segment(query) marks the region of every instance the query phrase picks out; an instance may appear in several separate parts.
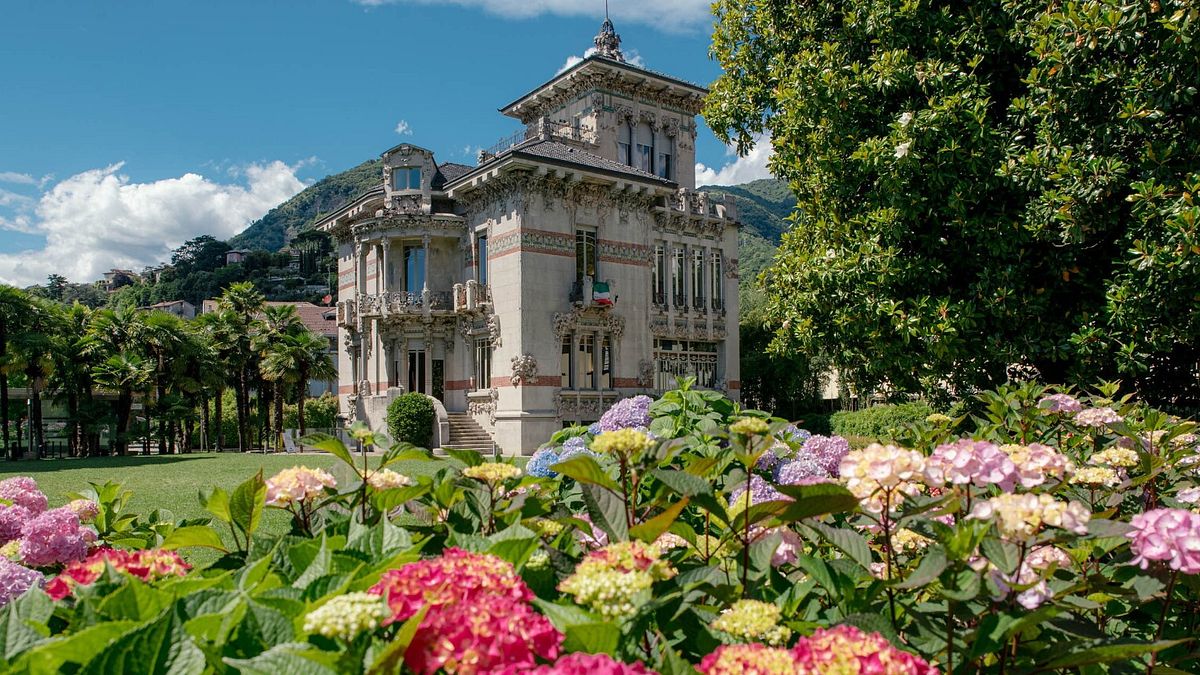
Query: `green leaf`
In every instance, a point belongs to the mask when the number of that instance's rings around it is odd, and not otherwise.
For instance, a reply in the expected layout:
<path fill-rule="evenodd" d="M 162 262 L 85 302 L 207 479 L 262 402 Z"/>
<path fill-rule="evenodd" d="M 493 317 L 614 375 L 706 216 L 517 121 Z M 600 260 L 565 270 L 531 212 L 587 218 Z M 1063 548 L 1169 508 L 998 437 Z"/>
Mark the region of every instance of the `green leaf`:
<path fill-rule="evenodd" d="M 810 522 L 803 525 L 813 530 L 823 539 L 839 550 L 865 570 L 870 572 L 870 566 L 873 560 L 869 546 L 865 538 L 852 530 L 841 528 L 834 528 L 818 522 Z"/>
<path fill-rule="evenodd" d="M 113 620 L 127 620 L 137 622 L 147 621 L 159 615 L 174 600 L 170 594 L 152 588 L 135 578 L 128 576 L 126 583 L 101 601 L 98 608 L 99 613 Z"/>
<path fill-rule="evenodd" d="M 981 542 L 981 551 L 986 559 L 1006 574 L 1014 574 L 1020 562 L 1020 551 L 1014 544 L 989 536 Z"/>
<path fill-rule="evenodd" d="M 662 512 L 647 521 L 630 528 L 629 533 L 630 537 L 649 543 L 653 542 L 661 535 L 668 530 L 677 519 L 689 502 L 689 498 L 685 497 L 670 506 Z"/>
<path fill-rule="evenodd" d="M 282 643 L 274 646 L 262 653 L 250 659 L 241 659 L 225 658 L 224 662 L 234 667 L 244 675 L 337 675 L 343 671 L 338 653 L 323 651 L 308 643 Z"/>
<path fill-rule="evenodd" d="M 31 649 L 21 654 L 18 660 L 12 665 L 11 672 L 32 675 L 54 675 L 70 671 L 62 666 L 68 663 L 81 664 L 105 648 L 113 640 L 137 625 L 133 622 L 123 621 L 107 621 L 90 626 L 71 634 L 43 641 Z"/>
<path fill-rule="evenodd" d="M 232 523 L 249 538 L 257 530 L 265 503 L 266 488 L 261 468 L 256 475 L 239 485 L 234 491 L 231 497 L 229 506 Z"/>
<path fill-rule="evenodd" d="M 573 479 L 582 484 L 597 485 L 617 493 L 621 493 L 621 488 L 596 461 L 593 457 L 586 455 L 579 455 L 562 462 L 556 463 L 550 467 L 553 471 Z"/>
<path fill-rule="evenodd" d="M 626 518 L 625 504 L 621 497 L 597 485 L 586 484 L 582 486 L 582 495 L 588 512 L 594 527 L 598 527 L 608 534 L 611 542 L 628 541 L 629 533 Z"/>
<path fill-rule="evenodd" d="M 540 540 L 539 535 L 518 523 L 488 537 L 487 540 L 491 543 L 486 552 L 497 556 L 511 563 L 516 567 L 521 567 L 538 547 Z"/>
<path fill-rule="evenodd" d="M 597 617 L 576 605 L 572 604 L 558 604 L 536 597 L 533 601 L 540 612 L 550 620 L 558 630 L 565 632 L 570 626 L 594 623 L 600 621 Z"/>
<path fill-rule="evenodd" d="M 749 552 L 750 568 L 749 577 L 751 581 L 759 579 L 771 569 L 770 562 L 782 539 L 782 535 L 776 532 L 765 536 L 761 537 L 751 543 Z"/>
<path fill-rule="evenodd" d="M 201 489 L 200 494 L 200 502 L 204 508 L 218 518 L 222 522 L 229 524 L 231 520 L 229 502 L 229 495 L 227 491 L 219 487 Z"/>
<path fill-rule="evenodd" d="M 351 518 L 349 534 L 345 548 L 349 550 L 360 551 L 376 559 L 410 548 L 412 544 L 412 538 L 408 531 L 393 524 L 387 518 L 383 518 L 377 525 L 367 526 Z"/>
<path fill-rule="evenodd" d="M 0 609 L 0 652 L 6 661 L 10 661 L 22 652 L 28 649 L 48 635 L 49 631 L 46 625 L 53 612 L 53 603 L 45 593 L 38 588 L 30 590 Z"/>
<path fill-rule="evenodd" d="M 378 512 L 386 514 L 409 501 L 420 498 L 429 492 L 431 487 L 428 483 L 379 491 L 373 490 L 369 492 L 369 499 Z"/>
<path fill-rule="evenodd" d="M 335 437 L 324 434 L 313 434 L 301 439 L 302 443 L 317 450 L 330 453 L 348 465 L 357 473 L 358 468 L 350 451 L 341 440 Z"/>
<path fill-rule="evenodd" d="M 854 511 L 859 506 L 859 500 L 845 488 L 839 485 L 825 483 L 813 485 L 778 485 L 778 491 L 794 499 L 779 517 L 783 520 L 792 522 L 811 517 L 837 513 Z"/>
<path fill-rule="evenodd" d="M 941 546 L 934 546 L 928 548 L 925 555 L 911 575 L 895 585 L 896 588 L 907 589 L 922 587 L 937 579 L 946 568 L 948 563 L 945 553 Z"/>
<path fill-rule="evenodd" d="M 483 455 L 479 452 L 474 450 L 446 448 L 445 451 L 449 456 L 461 462 L 467 466 L 476 466 L 484 463 Z"/>
<path fill-rule="evenodd" d="M 582 652 L 615 656 L 620 641 L 621 631 L 617 625 L 607 622 L 593 622 L 595 623 L 577 624 L 568 626 L 565 631 L 565 639 L 563 645 L 563 653 Z"/>
<path fill-rule="evenodd" d="M 662 469 L 656 469 L 651 472 L 652 476 L 661 482 L 674 492 L 685 497 L 692 497 L 712 493 L 712 486 L 709 481 L 690 472 Z"/>
<path fill-rule="evenodd" d="M 218 533 L 209 526 L 197 525 L 177 528 L 163 540 L 160 549 L 171 550 L 187 547 L 203 547 L 215 549 L 223 552 L 227 551 Z"/>
<path fill-rule="evenodd" d="M 941 595 L 954 600 L 967 601 L 975 599 L 979 593 L 982 586 L 980 574 L 971 569 L 964 569 L 947 576 L 943 576 L 942 580 Z"/>
<path fill-rule="evenodd" d="M 155 675 L 163 673 L 174 675 L 201 674 L 205 669 L 206 663 L 204 655 L 183 628 L 181 618 L 175 609 L 169 608 L 155 619 L 123 634 L 87 663 L 81 671 L 82 675 L 104 675 L 114 673 L 125 675 Z"/>
<path fill-rule="evenodd" d="M 1041 669 L 1052 669 L 1073 668 L 1086 665 L 1128 660 L 1140 656 L 1160 651 L 1188 640 L 1163 640 L 1151 643 L 1132 643 L 1099 645 L 1071 652 L 1042 665 Z"/>
<path fill-rule="evenodd" d="M 428 605 L 421 608 L 415 615 L 406 620 L 394 638 L 380 654 L 367 672 L 367 675 L 382 675 L 400 672 L 400 665 L 405 652 L 412 641 L 428 609 Z"/>

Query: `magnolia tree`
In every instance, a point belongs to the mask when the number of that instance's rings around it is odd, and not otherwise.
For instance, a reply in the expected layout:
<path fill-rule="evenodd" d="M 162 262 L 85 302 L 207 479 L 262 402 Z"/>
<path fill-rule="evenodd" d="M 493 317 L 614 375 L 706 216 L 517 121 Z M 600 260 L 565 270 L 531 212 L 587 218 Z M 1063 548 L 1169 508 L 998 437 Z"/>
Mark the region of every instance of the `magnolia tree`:
<path fill-rule="evenodd" d="M 0 650 L 14 672 L 474 673 L 667 674 L 818 673 L 1195 672 L 1200 581 L 1200 451 L 1192 423 L 1167 416 L 1105 386 L 1088 395 L 1030 384 L 982 394 L 972 419 L 935 415 L 881 442 L 853 449 L 845 439 L 817 435 L 687 385 L 655 401 L 643 396 L 618 403 L 596 426 L 563 430 L 526 463 L 492 461 L 463 450 L 441 458 L 356 428 L 357 439 L 384 452 L 378 466 L 361 466 L 337 439 L 309 439 L 346 464 L 335 472 L 298 466 L 268 478 L 253 476 L 231 493 L 216 488 L 200 494 L 210 521 L 170 522 L 125 512 L 127 494 L 114 485 L 97 486 L 53 510 L 30 478 L 1 482 Z M 265 508 L 289 511 L 291 532 L 271 536 L 257 527 Z M 178 550 L 215 548 L 222 556 L 207 568 L 191 567 Z"/>

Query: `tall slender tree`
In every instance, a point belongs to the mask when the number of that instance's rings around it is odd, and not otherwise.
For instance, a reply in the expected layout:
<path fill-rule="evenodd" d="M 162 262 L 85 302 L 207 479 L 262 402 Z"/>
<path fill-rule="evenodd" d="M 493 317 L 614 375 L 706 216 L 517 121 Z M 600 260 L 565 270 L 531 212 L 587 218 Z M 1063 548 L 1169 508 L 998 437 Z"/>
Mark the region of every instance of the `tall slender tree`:
<path fill-rule="evenodd" d="M 235 374 L 235 389 L 237 405 L 239 451 L 244 452 L 250 450 L 250 391 L 257 366 L 252 343 L 255 322 L 263 310 L 265 298 L 250 282 L 232 284 L 219 299 L 218 306 L 222 311 L 222 319 L 227 322 L 231 341 L 229 353 L 230 362 Z"/>
<path fill-rule="evenodd" d="M 15 365 L 14 356 L 10 349 L 11 337 L 23 317 L 27 316 L 29 305 L 29 299 L 22 291 L 10 286 L 0 285 L 0 425 L 2 425 L 2 440 L 5 451 L 10 451 L 9 388 L 9 377 Z M 10 453 L 10 458 L 15 456 Z"/>

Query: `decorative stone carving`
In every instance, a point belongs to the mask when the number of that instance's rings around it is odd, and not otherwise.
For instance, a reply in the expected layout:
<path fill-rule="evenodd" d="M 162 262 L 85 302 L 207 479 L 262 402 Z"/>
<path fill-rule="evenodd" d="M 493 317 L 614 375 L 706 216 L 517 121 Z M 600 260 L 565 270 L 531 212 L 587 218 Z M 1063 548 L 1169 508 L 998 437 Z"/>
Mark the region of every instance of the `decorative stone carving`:
<path fill-rule="evenodd" d="M 613 313 L 610 308 L 595 306 L 590 307 L 577 307 L 569 312 L 555 313 L 553 320 L 553 329 L 557 339 L 561 341 L 564 336 L 576 330 L 596 330 L 609 333 L 615 345 L 621 340 L 625 325 L 625 319 Z"/>
<path fill-rule="evenodd" d="M 498 348 L 502 346 L 502 340 L 500 324 L 498 316 L 494 314 L 489 314 L 486 320 L 487 333 L 491 344 L 493 348 Z"/>
<path fill-rule="evenodd" d="M 368 379 L 364 379 L 359 381 L 357 389 L 357 394 L 363 397 L 370 396 L 372 393 L 371 385 Z"/>
<path fill-rule="evenodd" d="M 602 24 L 599 32 L 594 39 L 594 45 L 597 55 L 624 63 L 625 59 L 620 48 L 621 42 L 620 36 L 616 32 L 612 23 L 607 17 Z"/>
<path fill-rule="evenodd" d="M 472 415 L 478 415 L 487 414 L 490 422 L 494 426 L 496 418 L 496 412 L 499 395 L 497 388 L 488 390 L 488 396 L 481 398 L 477 398 L 473 397 L 469 399 L 467 407 L 467 412 Z"/>
<path fill-rule="evenodd" d="M 556 401 L 556 411 L 559 419 L 597 419 L 620 398 L 615 394 L 606 394 L 591 392 L 559 392 Z"/>
<path fill-rule="evenodd" d="M 640 387 L 649 389 L 653 386 L 654 376 L 654 363 L 646 360 L 639 361 L 638 376 L 638 383 Z"/>
<path fill-rule="evenodd" d="M 639 113 L 639 121 L 648 125 L 652 130 L 657 131 L 658 127 L 657 116 L 655 112 L 647 110 L 641 110 Z"/>
<path fill-rule="evenodd" d="M 668 137 L 675 138 L 678 134 L 680 126 L 679 118 L 674 117 L 669 117 L 664 120 L 662 127 Z"/>
<path fill-rule="evenodd" d="M 526 353 L 512 357 L 511 362 L 512 373 L 511 382 L 514 387 L 520 386 L 524 383 L 532 383 L 536 381 L 538 366 L 536 358 L 531 354 Z"/>

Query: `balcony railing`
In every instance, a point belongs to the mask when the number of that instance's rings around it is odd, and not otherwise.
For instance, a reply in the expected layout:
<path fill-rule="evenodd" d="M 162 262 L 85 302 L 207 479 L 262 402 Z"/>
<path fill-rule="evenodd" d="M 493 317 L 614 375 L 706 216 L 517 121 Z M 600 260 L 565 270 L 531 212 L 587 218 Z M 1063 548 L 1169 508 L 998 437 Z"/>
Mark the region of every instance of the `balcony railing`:
<path fill-rule="evenodd" d="M 677 309 L 686 309 L 688 305 L 686 295 L 677 293 L 673 297 L 673 307 Z"/>
<path fill-rule="evenodd" d="M 454 297 L 451 291 L 425 291 L 421 292 L 403 291 L 393 291 L 380 294 L 360 294 L 357 299 L 357 308 L 363 317 L 379 317 L 383 316 L 422 313 L 426 311 L 452 311 L 454 307 Z"/>
<path fill-rule="evenodd" d="M 718 195 L 681 188 L 674 195 L 667 197 L 667 206 L 672 210 L 694 215 L 705 216 L 718 219 L 737 220 L 737 214 L 735 198 L 731 195 Z"/>
<path fill-rule="evenodd" d="M 667 303 L 667 297 L 665 291 L 657 291 L 652 294 L 652 301 L 655 306 L 660 307 L 665 307 Z"/>
<path fill-rule="evenodd" d="M 707 308 L 707 304 L 705 298 L 702 296 L 697 296 L 693 298 L 693 302 L 692 306 L 694 310 L 699 311 L 705 311 Z"/>
<path fill-rule="evenodd" d="M 723 299 L 715 297 L 712 300 L 712 309 L 718 312 L 723 312 L 725 308 L 724 305 Z"/>

